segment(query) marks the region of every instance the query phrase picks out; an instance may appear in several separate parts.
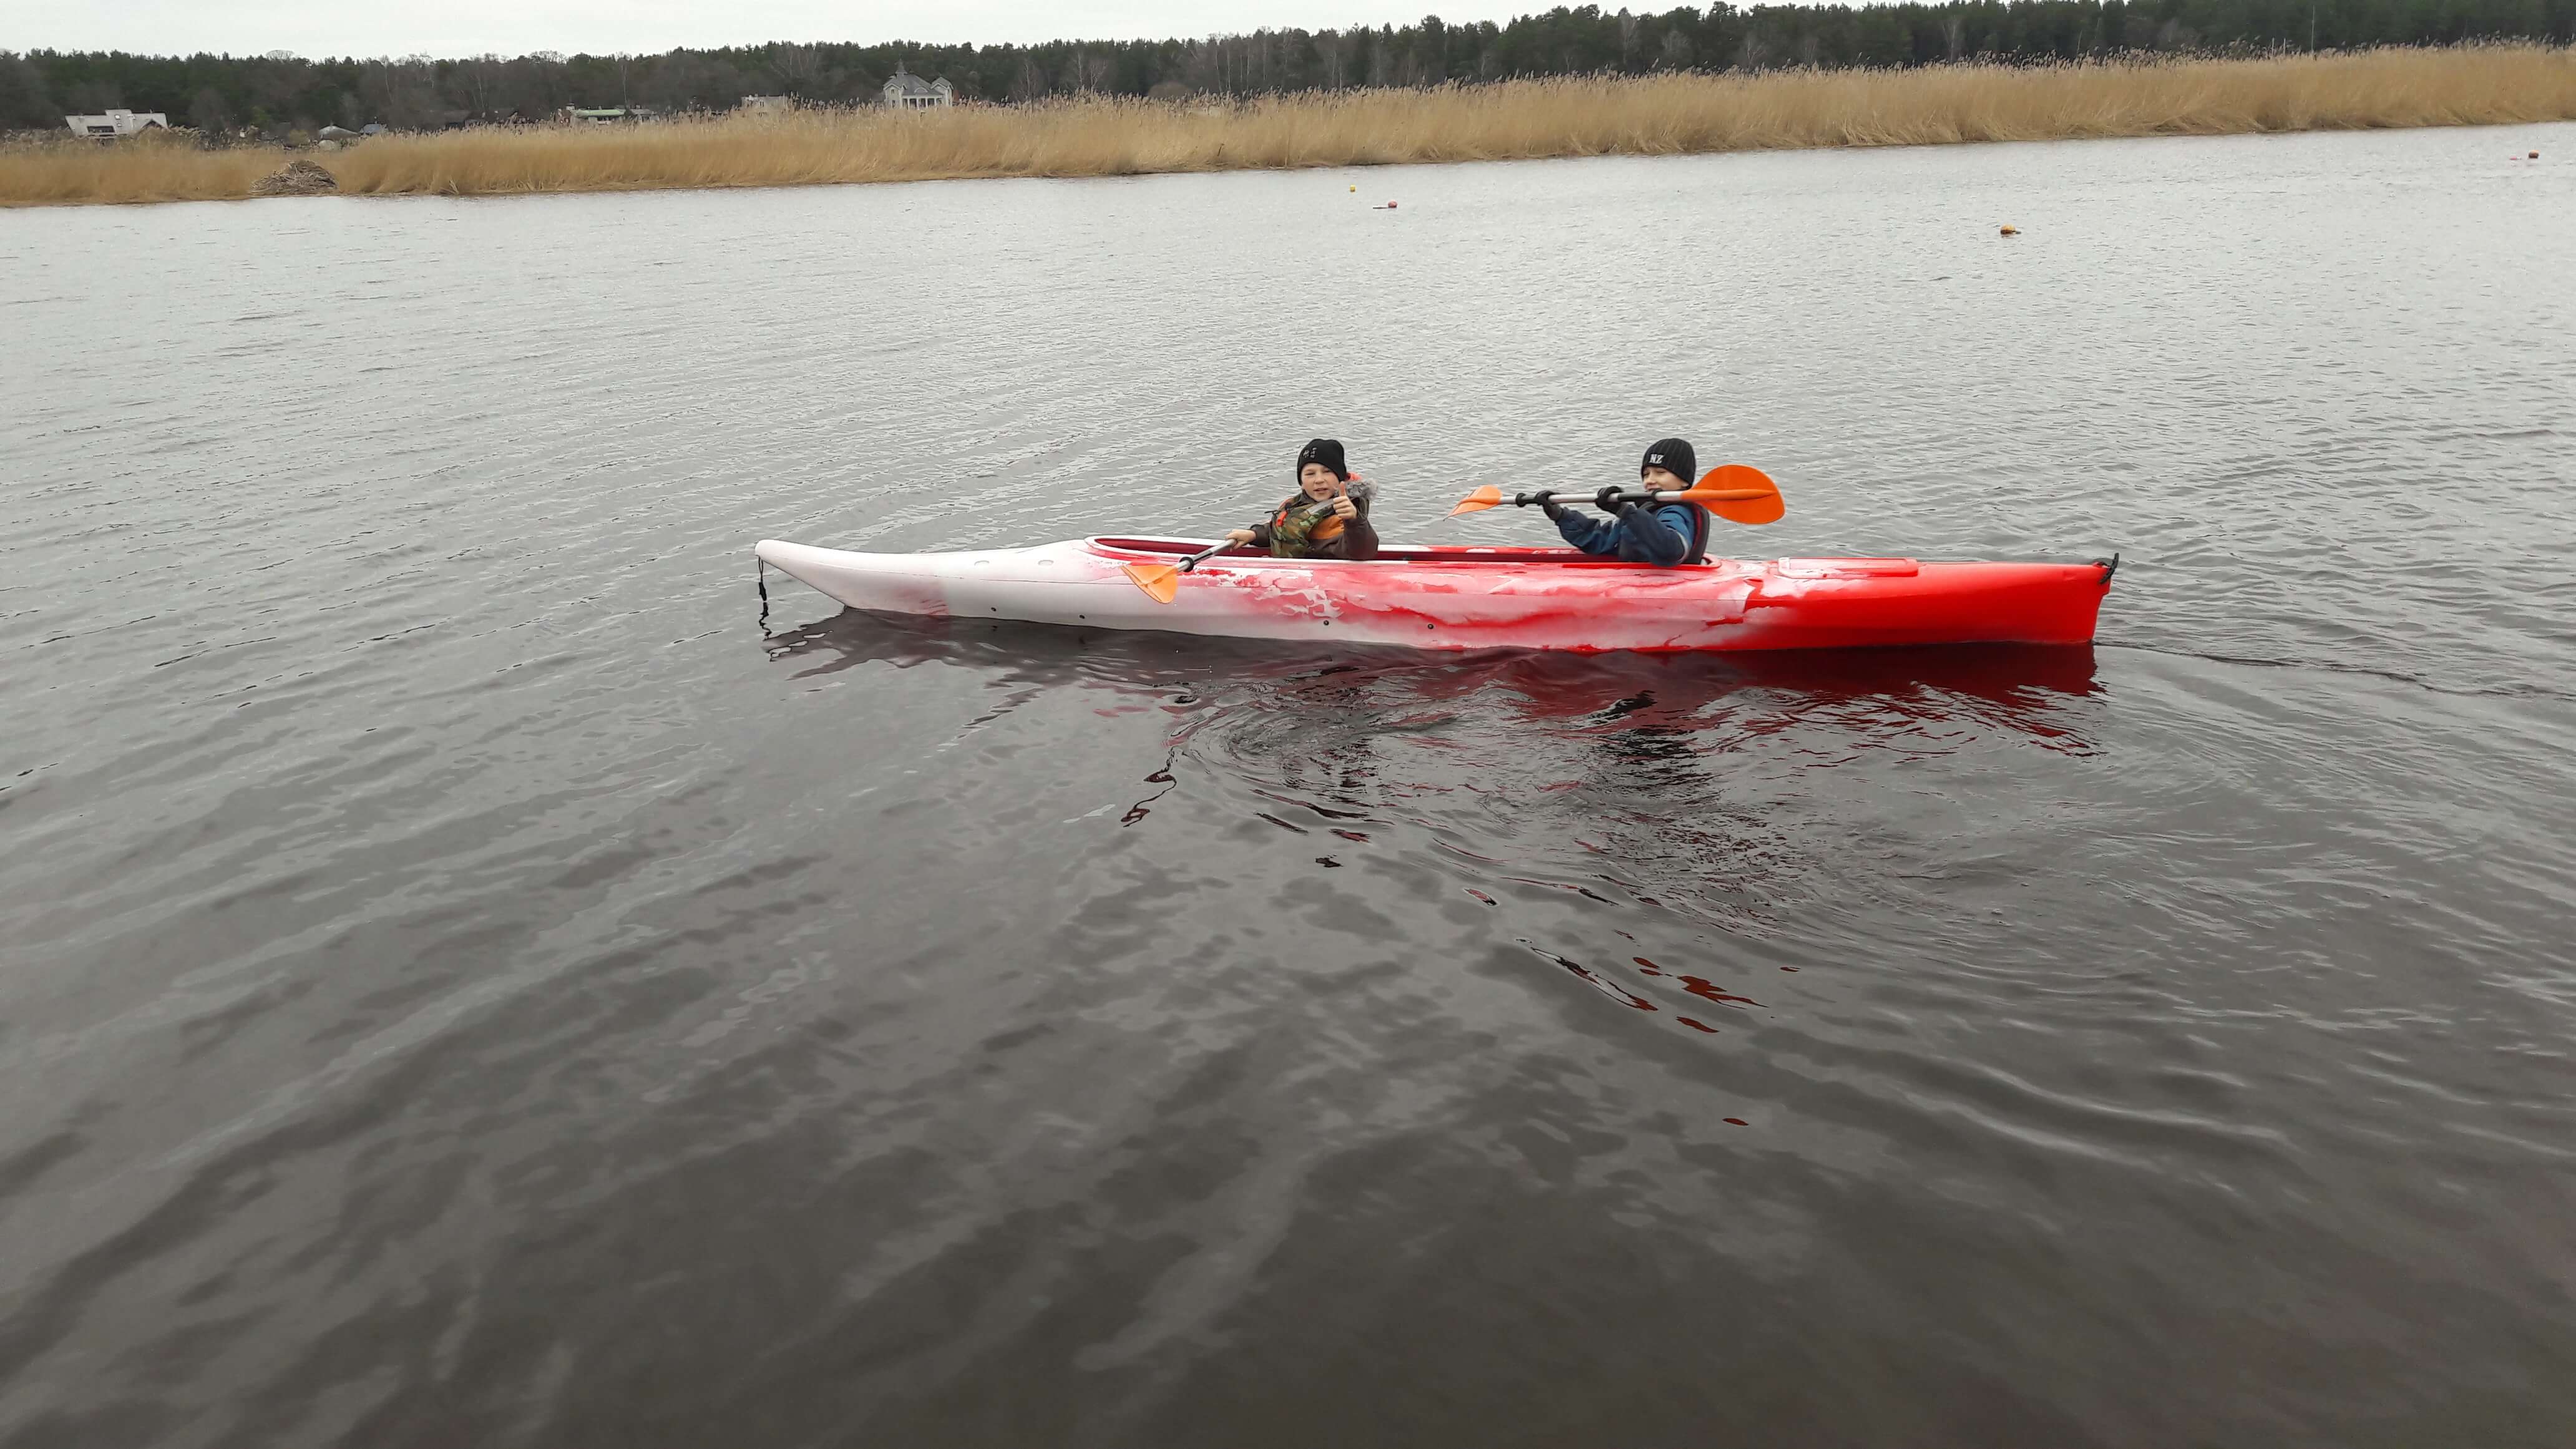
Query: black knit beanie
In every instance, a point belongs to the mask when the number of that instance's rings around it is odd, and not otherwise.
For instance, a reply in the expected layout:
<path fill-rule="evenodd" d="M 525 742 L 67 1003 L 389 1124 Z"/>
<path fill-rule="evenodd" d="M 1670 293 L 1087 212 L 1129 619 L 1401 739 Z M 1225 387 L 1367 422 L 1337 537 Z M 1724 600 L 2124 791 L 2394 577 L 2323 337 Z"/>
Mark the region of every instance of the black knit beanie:
<path fill-rule="evenodd" d="M 1697 473 L 1694 449 L 1688 441 L 1680 438 L 1665 438 L 1654 443 L 1645 452 L 1640 465 L 1641 476 L 1645 468 L 1659 466 L 1668 469 L 1687 485 L 1696 481 Z"/>
<path fill-rule="evenodd" d="M 1303 468 L 1310 463 L 1320 464 L 1328 468 L 1342 481 L 1348 482 L 1350 476 L 1347 468 L 1344 447 L 1338 439 L 1316 438 L 1309 441 L 1300 451 L 1297 461 L 1297 471 L 1302 475 Z"/>

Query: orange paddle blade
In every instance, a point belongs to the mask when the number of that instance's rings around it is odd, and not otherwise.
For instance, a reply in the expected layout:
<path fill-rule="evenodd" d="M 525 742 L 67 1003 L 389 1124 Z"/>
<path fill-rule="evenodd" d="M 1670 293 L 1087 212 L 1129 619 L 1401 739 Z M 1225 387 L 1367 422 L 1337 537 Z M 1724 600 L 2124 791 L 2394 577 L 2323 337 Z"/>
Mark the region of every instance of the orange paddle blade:
<path fill-rule="evenodd" d="M 1724 465 L 1710 470 L 1681 497 L 1735 523 L 1757 525 L 1777 521 L 1785 515 L 1785 502 L 1773 480 L 1759 470 L 1745 465 Z"/>
<path fill-rule="evenodd" d="M 1174 565 L 1131 563 L 1122 564 L 1122 571 L 1139 589 L 1158 603 L 1171 604 L 1176 597 L 1180 570 Z"/>
<path fill-rule="evenodd" d="M 1475 490 L 1453 508 L 1448 516 L 1457 516 L 1461 514 L 1493 508 L 1501 505 L 1505 501 L 1498 487 L 1487 484 Z"/>

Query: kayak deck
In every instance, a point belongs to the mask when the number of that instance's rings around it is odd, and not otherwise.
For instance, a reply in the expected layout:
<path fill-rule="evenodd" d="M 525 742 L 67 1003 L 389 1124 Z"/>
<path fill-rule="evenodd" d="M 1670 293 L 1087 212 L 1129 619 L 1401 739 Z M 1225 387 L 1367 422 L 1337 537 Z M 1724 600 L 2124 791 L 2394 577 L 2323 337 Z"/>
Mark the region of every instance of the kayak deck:
<path fill-rule="evenodd" d="M 1225 554 L 1182 574 L 1171 603 L 1157 603 L 1125 575 L 1124 564 L 1170 564 L 1207 546 L 1198 540 L 1105 536 L 1018 549 L 919 555 L 854 553 L 770 540 L 757 546 L 760 558 L 851 607 L 888 612 L 1251 638 L 1335 639 L 1445 650 L 1499 648 L 1662 651 L 1827 648 L 1969 643 L 2081 644 L 2090 642 L 2112 563 L 1943 563 L 1901 558 L 1726 560 L 1670 567 L 1626 563 L 1557 548 L 1391 547 L 1366 563 Z"/>

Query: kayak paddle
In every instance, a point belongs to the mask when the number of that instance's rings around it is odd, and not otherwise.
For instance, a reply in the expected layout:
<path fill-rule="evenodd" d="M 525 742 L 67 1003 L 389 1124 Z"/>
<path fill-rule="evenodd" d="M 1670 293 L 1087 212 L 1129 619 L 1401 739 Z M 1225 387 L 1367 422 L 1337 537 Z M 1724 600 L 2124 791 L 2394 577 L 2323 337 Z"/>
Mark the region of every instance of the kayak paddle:
<path fill-rule="evenodd" d="M 1634 489 L 1619 495 L 1619 501 L 1646 503 L 1689 502 L 1706 508 L 1720 517 L 1747 525 L 1765 524 L 1783 518 L 1786 505 L 1775 483 L 1759 470 L 1745 465 L 1724 465 L 1710 470 L 1686 490 L 1655 492 Z M 1524 506 L 1543 503 L 1559 496 L 1553 489 L 1505 497 L 1496 486 L 1488 485 L 1476 489 L 1451 510 L 1450 517 L 1509 504 Z M 1570 494 L 1573 499 L 1589 499 L 1591 494 Z"/>
<path fill-rule="evenodd" d="M 1169 604 L 1176 598 L 1179 574 L 1193 570 L 1196 564 L 1234 546 L 1229 539 L 1185 558 L 1177 565 L 1167 564 L 1125 563 L 1121 570 L 1139 589 L 1158 603 Z"/>

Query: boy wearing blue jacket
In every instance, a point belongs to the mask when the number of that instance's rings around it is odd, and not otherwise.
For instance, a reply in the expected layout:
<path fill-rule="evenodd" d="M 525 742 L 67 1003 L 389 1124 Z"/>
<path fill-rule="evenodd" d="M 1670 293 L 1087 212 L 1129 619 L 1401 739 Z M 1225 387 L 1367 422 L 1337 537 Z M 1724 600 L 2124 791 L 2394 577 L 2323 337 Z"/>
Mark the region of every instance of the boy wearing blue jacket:
<path fill-rule="evenodd" d="M 1613 501 L 1624 489 L 1614 485 L 1598 491 L 1594 505 L 1613 517 L 1608 521 L 1586 518 L 1550 499 L 1542 506 L 1568 543 L 1590 555 L 1613 555 L 1625 562 L 1670 565 L 1704 561 L 1711 515 L 1699 505 L 1673 502 L 1652 505 Z M 1650 491 L 1678 491 L 1690 488 L 1697 475 L 1694 449 L 1686 439 L 1666 438 L 1648 447 L 1640 464 L 1640 488 Z"/>

